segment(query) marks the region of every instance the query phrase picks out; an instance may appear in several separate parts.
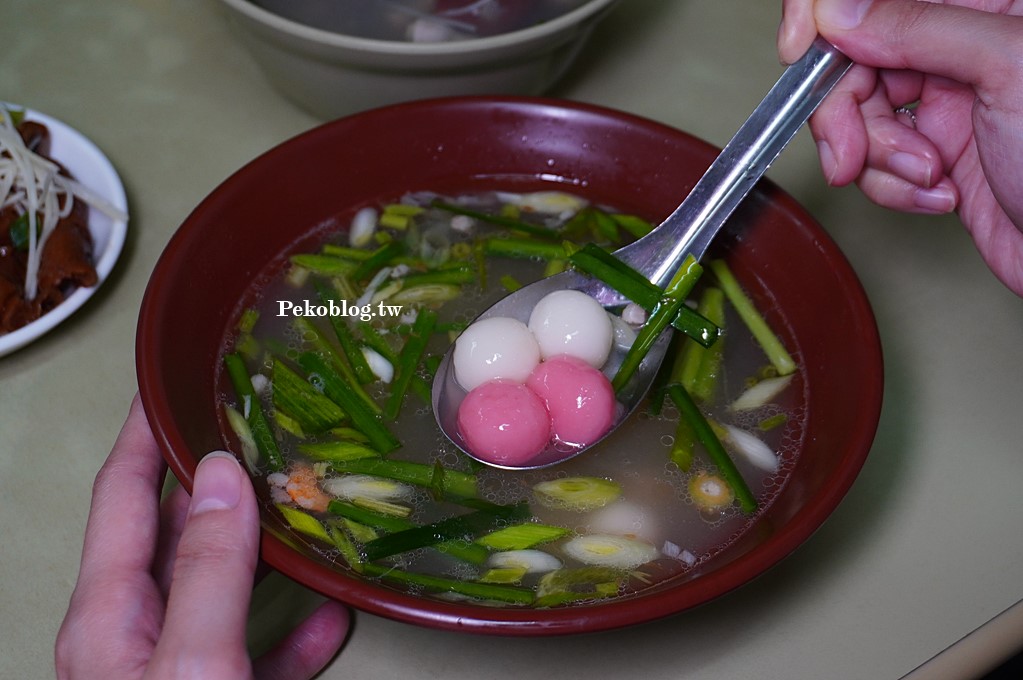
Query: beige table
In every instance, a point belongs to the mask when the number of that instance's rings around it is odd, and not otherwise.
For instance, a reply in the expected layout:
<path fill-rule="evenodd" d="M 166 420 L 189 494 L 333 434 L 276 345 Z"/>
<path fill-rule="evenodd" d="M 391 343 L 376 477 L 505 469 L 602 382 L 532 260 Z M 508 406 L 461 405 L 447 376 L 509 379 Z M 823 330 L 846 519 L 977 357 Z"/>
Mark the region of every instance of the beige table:
<path fill-rule="evenodd" d="M 524 678 L 896 678 L 908 673 L 980 627 L 979 632 L 918 672 L 925 677 L 966 677 L 998 661 L 1023 640 L 1019 608 L 984 626 L 1023 597 L 1023 415 L 1023 304 L 990 276 L 954 218 L 930 219 L 900 215 L 872 206 L 854 189 L 828 190 L 819 176 L 811 140 L 804 132 L 770 174 L 809 208 L 846 251 L 873 301 L 886 354 L 886 401 L 875 445 L 860 478 L 835 514 L 805 546 L 754 583 L 695 611 L 623 632 L 559 639 L 474 638 L 423 629 L 360 614 L 346 649 L 324 676 L 331 678 Z M 39 678 L 52 676 L 52 643 L 75 579 L 92 478 L 109 449 L 135 388 L 133 345 L 138 305 L 151 268 L 167 240 L 187 213 L 226 176 L 266 149 L 318 123 L 272 91 L 247 55 L 227 32 L 214 0 L 67 1 L 7 0 L 0 4 L 0 98 L 17 101 L 62 119 L 92 138 L 110 157 L 126 183 L 132 215 L 128 245 L 111 281 L 73 319 L 45 338 L 0 362 L 0 678 Z M 553 94 L 616 107 L 672 124 L 722 145 L 780 72 L 773 47 L 780 3 L 736 0 L 626 0 L 601 29 L 579 65 Z M 280 576 L 256 590 L 252 638 L 257 647 L 316 598 Z"/>

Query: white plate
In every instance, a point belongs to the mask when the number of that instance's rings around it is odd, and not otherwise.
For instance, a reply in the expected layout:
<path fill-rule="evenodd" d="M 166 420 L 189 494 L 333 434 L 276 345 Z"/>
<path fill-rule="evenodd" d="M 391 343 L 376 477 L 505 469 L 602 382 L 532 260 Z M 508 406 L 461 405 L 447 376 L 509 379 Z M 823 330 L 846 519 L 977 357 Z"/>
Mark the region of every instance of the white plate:
<path fill-rule="evenodd" d="M 88 213 L 88 224 L 94 243 L 94 258 L 98 279 L 95 286 L 78 288 L 56 307 L 35 321 L 10 333 L 0 335 L 0 357 L 10 353 L 39 338 L 66 319 L 86 302 L 109 275 L 123 248 L 127 231 L 127 221 L 113 220 L 90 205 Z M 59 120 L 30 109 L 25 109 L 26 118 L 46 125 L 50 133 L 50 157 L 62 164 L 74 178 L 127 215 L 127 205 L 125 190 L 114 167 L 98 147 L 82 134 Z M 15 104 L 3 104 L 11 110 L 24 108 Z"/>

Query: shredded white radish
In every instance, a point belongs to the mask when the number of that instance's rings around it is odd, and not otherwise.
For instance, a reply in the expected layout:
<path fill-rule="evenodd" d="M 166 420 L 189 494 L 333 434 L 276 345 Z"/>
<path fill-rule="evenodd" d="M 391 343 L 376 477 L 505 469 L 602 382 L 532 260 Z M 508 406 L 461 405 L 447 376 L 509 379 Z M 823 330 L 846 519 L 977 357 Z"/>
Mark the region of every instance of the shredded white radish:
<path fill-rule="evenodd" d="M 33 300 L 38 292 L 38 276 L 43 248 L 60 220 L 70 214 L 74 199 L 78 198 L 116 220 L 127 220 L 126 215 L 79 182 L 62 175 L 57 165 L 29 149 L 16 128 L 9 111 L 0 106 L 0 208 L 14 207 L 19 215 L 27 215 L 28 229 L 28 253 L 24 286 L 25 300 Z"/>
<path fill-rule="evenodd" d="M 731 410 L 748 410 L 760 407 L 768 403 L 784 390 L 790 383 L 794 374 L 765 379 L 760 381 L 743 392 L 731 405 Z"/>
<path fill-rule="evenodd" d="M 775 454 L 767 444 L 751 433 L 731 425 L 725 424 L 724 426 L 727 432 L 727 441 L 731 444 L 735 451 L 739 453 L 751 463 L 759 468 L 768 472 L 775 472 L 778 468 L 778 460 Z"/>

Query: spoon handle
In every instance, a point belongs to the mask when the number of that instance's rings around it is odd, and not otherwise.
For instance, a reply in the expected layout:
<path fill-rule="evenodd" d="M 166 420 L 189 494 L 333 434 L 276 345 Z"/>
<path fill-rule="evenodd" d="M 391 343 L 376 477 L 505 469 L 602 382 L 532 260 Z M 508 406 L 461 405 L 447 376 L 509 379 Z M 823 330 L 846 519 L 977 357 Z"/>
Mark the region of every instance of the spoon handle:
<path fill-rule="evenodd" d="M 688 253 L 700 259 L 719 229 L 832 88 L 851 66 L 851 61 L 819 35 L 802 58 L 789 66 L 678 208 L 651 234 L 616 252 L 618 257 L 645 275 L 657 286 L 665 286 Z"/>

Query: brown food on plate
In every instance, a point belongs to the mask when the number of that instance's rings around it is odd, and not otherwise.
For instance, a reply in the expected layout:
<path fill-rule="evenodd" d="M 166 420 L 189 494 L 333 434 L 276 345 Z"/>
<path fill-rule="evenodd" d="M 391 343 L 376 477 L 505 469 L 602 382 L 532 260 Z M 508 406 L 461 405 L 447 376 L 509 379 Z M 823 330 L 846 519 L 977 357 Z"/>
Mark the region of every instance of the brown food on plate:
<path fill-rule="evenodd" d="M 25 298 L 25 284 L 28 250 L 12 232 L 21 217 L 16 207 L 10 206 L 0 209 L 0 334 L 13 331 L 39 318 L 61 303 L 76 287 L 88 287 L 97 284 L 97 275 L 93 260 L 93 241 L 87 225 L 87 206 L 76 198 L 71 212 L 59 221 L 44 243 L 39 265 L 37 294 L 30 300 Z M 45 126 L 34 122 L 24 122 L 17 127 L 27 147 L 35 153 L 46 156 L 49 134 Z"/>

